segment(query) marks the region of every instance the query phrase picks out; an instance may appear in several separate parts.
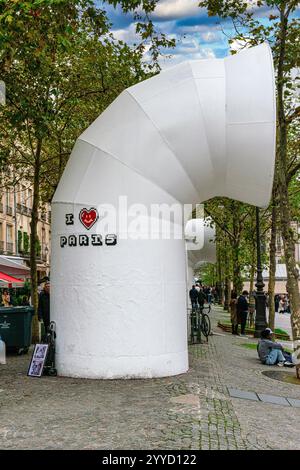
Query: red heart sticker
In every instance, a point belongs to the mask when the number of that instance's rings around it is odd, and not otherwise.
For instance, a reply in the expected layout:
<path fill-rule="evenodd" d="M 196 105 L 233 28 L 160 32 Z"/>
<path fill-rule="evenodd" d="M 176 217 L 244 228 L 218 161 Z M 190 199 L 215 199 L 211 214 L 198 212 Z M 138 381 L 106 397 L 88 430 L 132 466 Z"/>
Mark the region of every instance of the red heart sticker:
<path fill-rule="evenodd" d="M 97 209 L 93 208 L 88 209 L 84 208 L 80 211 L 79 215 L 79 219 L 80 221 L 84 226 L 85 228 L 89 230 L 97 221 L 99 216 L 98 215 Z"/>

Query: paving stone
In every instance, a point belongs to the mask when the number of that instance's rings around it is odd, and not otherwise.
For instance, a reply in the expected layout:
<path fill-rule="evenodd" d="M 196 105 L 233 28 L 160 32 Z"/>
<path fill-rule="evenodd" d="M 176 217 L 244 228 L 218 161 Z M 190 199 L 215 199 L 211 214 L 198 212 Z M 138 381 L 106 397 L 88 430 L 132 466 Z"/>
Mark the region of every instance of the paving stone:
<path fill-rule="evenodd" d="M 229 393 L 231 397 L 245 399 L 250 400 L 259 401 L 258 397 L 257 397 L 256 393 L 252 392 L 245 391 L 234 389 L 228 388 Z"/>
<path fill-rule="evenodd" d="M 290 404 L 287 400 L 286 398 L 282 397 L 264 394 L 259 393 L 257 394 L 260 400 L 266 403 L 269 403 L 281 405 L 290 406 Z"/>
<path fill-rule="evenodd" d="M 286 398 L 288 402 L 289 402 L 292 407 L 299 407 L 300 409 L 300 400 L 296 399 L 288 398 Z"/>
<path fill-rule="evenodd" d="M 0 429 L 0 449 L 7 449 L 133 449 L 213 449 L 298 449 L 300 428 L 299 413 L 291 406 L 275 407 L 273 403 L 265 402 L 257 406 L 257 400 L 238 400 L 230 394 L 230 389 L 245 393 L 250 389 L 262 394 L 273 395 L 275 388 L 277 394 L 298 402 L 300 389 L 294 385 L 279 382 L 265 376 L 260 372 L 273 367 L 263 365 L 258 362 L 255 351 L 244 348 L 231 334 L 210 336 L 208 344 L 194 345 L 190 348 L 190 368 L 188 373 L 173 377 L 150 380 L 112 380 L 108 381 L 64 378 L 65 377 L 33 379 L 26 376 L 30 356 L 8 356 L 8 364 L 0 369 L 1 384 L 0 403 L 1 414 Z M 224 315 L 224 310 L 213 308 L 210 316 L 214 331 L 218 332 L 217 323 L 219 317 Z M 270 428 L 270 411 L 274 426 Z M 265 416 L 261 414 L 262 406 L 267 412 Z"/>

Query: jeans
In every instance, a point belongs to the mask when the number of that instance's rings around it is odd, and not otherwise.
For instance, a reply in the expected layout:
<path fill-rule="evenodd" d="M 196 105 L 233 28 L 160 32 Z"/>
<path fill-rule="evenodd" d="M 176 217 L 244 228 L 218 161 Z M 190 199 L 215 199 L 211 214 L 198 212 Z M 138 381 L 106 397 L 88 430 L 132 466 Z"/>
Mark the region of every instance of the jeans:
<path fill-rule="evenodd" d="M 245 330 L 247 319 L 248 312 L 246 311 L 243 312 L 242 311 L 240 315 L 241 319 L 241 334 L 243 335 L 245 334 Z"/>
<path fill-rule="evenodd" d="M 269 365 L 273 365 L 278 363 L 279 362 L 283 362 L 286 360 L 281 350 L 279 349 L 272 349 L 268 356 L 266 357 L 265 364 Z"/>
<path fill-rule="evenodd" d="M 197 301 L 192 301 L 192 309 L 197 309 L 198 305 Z"/>

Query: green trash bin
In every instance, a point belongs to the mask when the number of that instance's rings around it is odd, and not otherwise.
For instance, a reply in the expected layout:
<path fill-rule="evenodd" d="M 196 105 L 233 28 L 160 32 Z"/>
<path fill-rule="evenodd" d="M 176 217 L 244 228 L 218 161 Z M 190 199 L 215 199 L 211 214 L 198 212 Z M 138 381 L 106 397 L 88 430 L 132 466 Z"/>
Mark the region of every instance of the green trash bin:
<path fill-rule="evenodd" d="M 0 307 L 0 336 L 5 343 L 7 351 L 15 351 L 19 353 L 27 353 L 31 344 L 32 322 L 32 318 L 34 314 L 34 308 L 29 306 L 22 306 L 18 307 Z"/>

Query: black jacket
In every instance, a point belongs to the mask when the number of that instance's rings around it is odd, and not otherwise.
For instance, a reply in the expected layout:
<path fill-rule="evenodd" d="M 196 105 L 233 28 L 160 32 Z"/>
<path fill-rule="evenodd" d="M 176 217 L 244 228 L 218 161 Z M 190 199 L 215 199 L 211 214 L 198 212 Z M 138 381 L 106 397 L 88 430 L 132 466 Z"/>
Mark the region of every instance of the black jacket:
<path fill-rule="evenodd" d="M 239 312 L 244 312 L 248 311 L 249 307 L 249 305 L 246 297 L 242 295 L 240 295 L 238 299 L 237 306 L 238 313 Z"/>
<path fill-rule="evenodd" d="M 198 299 L 199 305 L 204 305 L 206 298 L 206 297 L 203 291 L 200 290 L 198 294 Z"/>
<path fill-rule="evenodd" d="M 38 312 L 38 316 L 39 320 L 43 320 L 45 325 L 49 326 L 50 322 L 50 294 L 45 292 L 46 291 L 42 291 L 39 295 Z"/>
<path fill-rule="evenodd" d="M 193 302 L 197 302 L 198 297 L 198 293 L 196 289 L 194 288 L 192 288 L 189 292 L 190 300 Z"/>

